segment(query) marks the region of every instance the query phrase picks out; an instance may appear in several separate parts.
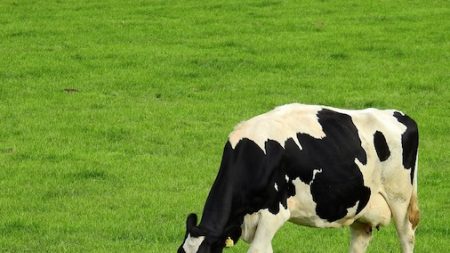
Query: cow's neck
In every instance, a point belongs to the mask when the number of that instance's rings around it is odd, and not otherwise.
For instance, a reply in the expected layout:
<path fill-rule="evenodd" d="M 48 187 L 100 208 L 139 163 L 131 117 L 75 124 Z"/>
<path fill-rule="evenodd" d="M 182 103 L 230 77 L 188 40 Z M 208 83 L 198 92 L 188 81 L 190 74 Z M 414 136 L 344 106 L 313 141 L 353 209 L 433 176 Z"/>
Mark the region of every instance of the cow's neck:
<path fill-rule="evenodd" d="M 217 178 L 210 192 L 204 207 L 202 218 L 199 227 L 206 232 L 209 236 L 222 236 L 227 226 L 230 222 L 230 218 L 235 215 L 232 214 L 233 200 L 233 192 L 232 185 L 229 184 L 229 181 L 224 178 Z"/>
<path fill-rule="evenodd" d="M 225 148 L 219 172 L 209 194 L 205 204 L 201 221 L 199 227 L 211 236 L 223 236 L 228 226 L 233 225 L 240 225 L 240 216 L 244 217 L 241 213 L 240 207 L 236 205 L 236 196 L 234 196 L 234 189 L 238 184 L 236 180 L 240 180 L 235 175 L 234 168 L 231 164 L 233 152 L 229 143 Z"/>
<path fill-rule="evenodd" d="M 263 192 L 264 186 L 260 182 L 270 182 L 274 171 L 279 163 L 283 148 L 277 143 L 273 141 L 269 143 L 271 153 L 276 153 L 276 156 L 273 155 L 270 163 L 265 160 L 266 155 L 262 149 L 254 142 L 247 139 L 241 140 L 234 149 L 229 141 L 224 149 L 221 165 L 216 179 L 207 198 L 199 227 L 207 233 L 213 236 L 223 236 L 229 230 L 241 225 L 245 214 L 255 212 L 261 208 L 265 201 L 255 201 L 251 192 Z"/>

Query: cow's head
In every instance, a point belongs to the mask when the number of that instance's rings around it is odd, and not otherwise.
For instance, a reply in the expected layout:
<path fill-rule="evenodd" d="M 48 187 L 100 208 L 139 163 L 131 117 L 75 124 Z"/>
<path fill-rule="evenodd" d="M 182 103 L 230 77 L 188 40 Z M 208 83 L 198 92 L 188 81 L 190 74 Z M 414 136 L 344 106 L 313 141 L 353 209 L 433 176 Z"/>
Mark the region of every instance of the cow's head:
<path fill-rule="evenodd" d="M 232 240 L 235 242 L 239 239 L 241 232 L 241 228 L 235 226 L 231 228 L 227 229 L 224 235 L 215 236 L 211 235 L 200 229 L 197 225 L 197 215 L 193 213 L 188 215 L 186 222 L 186 232 L 184 240 L 182 244 L 178 249 L 178 253 L 221 253 L 226 245 L 226 240 Z"/>

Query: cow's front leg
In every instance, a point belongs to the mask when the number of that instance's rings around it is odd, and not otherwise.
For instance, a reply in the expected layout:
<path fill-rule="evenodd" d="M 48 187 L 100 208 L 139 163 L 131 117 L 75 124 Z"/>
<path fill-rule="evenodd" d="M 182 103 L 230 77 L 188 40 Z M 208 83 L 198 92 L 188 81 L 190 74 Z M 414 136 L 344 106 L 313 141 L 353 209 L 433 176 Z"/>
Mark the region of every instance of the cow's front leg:
<path fill-rule="evenodd" d="M 290 210 L 286 209 L 280 204 L 280 209 L 278 213 L 274 214 L 270 212 L 266 209 L 260 211 L 260 218 L 258 223 L 256 232 L 253 240 L 247 253 L 273 253 L 271 241 L 278 230 L 290 217 Z"/>

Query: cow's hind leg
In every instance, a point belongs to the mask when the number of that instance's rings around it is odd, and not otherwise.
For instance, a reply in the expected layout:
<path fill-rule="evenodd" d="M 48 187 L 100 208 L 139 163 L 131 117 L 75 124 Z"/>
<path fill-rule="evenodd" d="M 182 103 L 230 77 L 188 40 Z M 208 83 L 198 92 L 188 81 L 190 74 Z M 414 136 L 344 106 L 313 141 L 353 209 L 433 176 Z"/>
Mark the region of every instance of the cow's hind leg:
<path fill-rule="evenodd" d="M 276 214 L 271 213 L 266 209 L 260 211 L 260 217 L 254 237 L 249 249 L 247 253 L 273 253 L 271 241 L 278 230 L 290 217 L 290 212 L 288 209 L 284 209 L 280 203 L 280 211 Z"/>
<path fill-rule="evenodd" d="M 350 227 L 351 231 L 351 239 L 350 252 L 353 253 L 361 253 L 365 252 L 370 241 L 372 236 L 372 228 L 370 224 L 358 222 L 354 222 Z"/>
<path fill-rule="evenodd" d="M 418 215 L 418 210 L 416 205 L 415 210 L 410 207 L 411 203 L 404 201 L 392 201 L 389 203 L 395 224 L 399 238 L 402 250 L 403 253 L 412 253 L 414 249 L 415 237 L 415 227 L 418 221 L 413 219 L 413 215 Z M 415 198 L 414 192 L 411 201 L 417 201 L 412 199 Z"/>

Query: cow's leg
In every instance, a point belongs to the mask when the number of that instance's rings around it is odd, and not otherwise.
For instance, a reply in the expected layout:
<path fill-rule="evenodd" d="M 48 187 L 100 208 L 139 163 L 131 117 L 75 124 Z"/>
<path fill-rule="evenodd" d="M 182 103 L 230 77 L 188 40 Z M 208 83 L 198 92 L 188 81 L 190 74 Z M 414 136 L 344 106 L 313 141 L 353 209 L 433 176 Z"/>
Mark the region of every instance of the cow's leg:
<path fill-rule="evenodd" d="M 272 214 L 266 209 L 260 211 L 260 217 L 255 235 L 248 251 L 248 253 L 273 253 L 271 242 L 278 229 L 289 219 L 290 215 L 290 210 L 286 209 L 280 204 L 280 211 L 276 214 Z"/>
<path fill-rule="evenodd" d="M 409 219 L 408 210 L 409 202 L 397 202 L 393 201 L 393 203 L 390 203 L 390 206 L 393 217 L 403 253 L 412 253 L 414 248 L 415 236 L 415 230 L 412 224 Z"/>
<path fill-rule="evenodd" d="M 250 244 L 251 244 L 255 236 L 256 230 L 257 227 L 260 219 L 260 214 L 259 212 L 251 214 L 248 214 L 244 216 L 244 221 L 241 227 L 242 231 L 241 238 L 246 242 Z"/>
<path fill-rule="evenodd" d="M 355 222 L 350 226 L 351 232 L 351 239 L 350 252 L 353 253 L 361 253 L 365 252 L 372 236 L 372 226 L 366 223 Z"/>
<path fill-rule="evenodd" d="M 415 229 L 417 225 L 419 217 L 419 212 L 417 204 L 416 190 L 410 185 L 409 178 L 407 178 L 407 182 L 409 185 L 405 187 L 406 183 L 402 186 L 401 181 L 398 180 L 399 189 L 404 189 L 403 191 L 399 191 L 395 192 L 391 190 L 388 194 L 386 199 L 390 208 L 400 242 L 403 253 L 412 253 L 414 249 L 415 237 Z"/>

